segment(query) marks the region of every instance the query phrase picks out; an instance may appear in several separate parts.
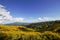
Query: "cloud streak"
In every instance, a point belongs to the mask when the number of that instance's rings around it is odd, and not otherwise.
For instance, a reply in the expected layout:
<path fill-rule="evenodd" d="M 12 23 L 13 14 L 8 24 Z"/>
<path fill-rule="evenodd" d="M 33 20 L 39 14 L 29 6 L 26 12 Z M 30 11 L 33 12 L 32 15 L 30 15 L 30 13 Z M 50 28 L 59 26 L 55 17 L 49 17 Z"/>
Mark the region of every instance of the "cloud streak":
<path fill-rule="evenodd" d="M 60 18 L 54 18 L 48 17 L 44 17 L 42 18 L 40 17 L 36 19 L 35 22 L 41 22 L 52 21 L 60 20 Z"/>
<path fill-rule="evenodd" d="M 25 19 L 23 18 L 18 17 L 20 18 L 15 17 L 17 18 L 15 18 L 9 14 L 11 13 L 5 9 L 3 5 L 0 5 L 0 23 L 2 23 L 6 21 L 15 22 L 21 22 Z"/>

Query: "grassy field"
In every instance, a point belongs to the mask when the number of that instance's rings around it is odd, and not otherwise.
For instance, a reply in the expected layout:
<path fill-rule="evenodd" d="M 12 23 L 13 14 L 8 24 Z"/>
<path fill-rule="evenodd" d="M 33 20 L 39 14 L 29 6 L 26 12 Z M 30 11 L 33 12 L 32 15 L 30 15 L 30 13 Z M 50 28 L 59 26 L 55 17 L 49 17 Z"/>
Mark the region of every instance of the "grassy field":
<path fill-rule="evenodd" d="M 31 28 L 28 28 L 24 26 L 19 26 L 7 25 L 0 25 L 0 40 L 60 40 L 60 33 L 50 31 L 46 31 L 42 33 L 43 32 L 38 32 L 35 30 Z"/>

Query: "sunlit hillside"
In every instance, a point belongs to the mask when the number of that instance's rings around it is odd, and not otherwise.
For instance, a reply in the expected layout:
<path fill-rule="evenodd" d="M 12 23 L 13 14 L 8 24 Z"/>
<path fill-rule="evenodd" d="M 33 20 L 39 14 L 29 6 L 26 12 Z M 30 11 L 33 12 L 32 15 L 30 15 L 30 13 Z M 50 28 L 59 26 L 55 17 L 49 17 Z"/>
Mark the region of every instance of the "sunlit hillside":
<path fill-rule="evenodd" d="M 31 38 L 32 38 L 35 40 L 35 39 L 36 38 L 36 39 L 40 39 L 37 37 L 41 34 L 39 32 L 35 32 L 35 30 L 28 28 L 27 28 L 23 26 L 12 26 L 8 25 L 10 26 L 6 25 L 0 25 L 0 40 L 31 40 Z M 35 37 L 35 38 L 34 38 L 33 37 Z"/>

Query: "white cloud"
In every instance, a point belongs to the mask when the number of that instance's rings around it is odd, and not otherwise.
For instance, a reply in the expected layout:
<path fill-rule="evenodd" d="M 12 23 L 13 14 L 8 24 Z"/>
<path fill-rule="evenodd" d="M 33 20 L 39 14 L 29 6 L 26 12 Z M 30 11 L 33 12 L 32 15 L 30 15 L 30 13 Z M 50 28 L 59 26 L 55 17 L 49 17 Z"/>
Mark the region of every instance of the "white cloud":
<path fill-rule="evenodd" d="M 17 22 L 23 22 L 24 18 L 14 18 L 14 20 L 12 21 Z"/>
<path fill-rule="evenodd" d="M 60 18 L 56 18 L 46 17 L 40 18 L 39 16 L 38 20 L 42 22 L 45 21 L 51 21 L 60 20 Z"/>
<path fill-rule="evenodd" d="M 30 20 L 27 21 L 31 23 L 32 21 L 33 23 L 40 22 L 51 21 L 60 20 L 60 16 L 59 18 L 55 18 L 47 17 L 41 17 L 34 19 L 34 18 Z"/>
<path fill-rule="evenodd" d="M 4 6 L 0 4 L 0 7 L 4 7 Z"/>
<path fill-rule="evenodd" d="M 6 21 L 15 22 L 19 22 L 23 21 L 24 18 L 15 18 L 9 14 L 11 13 L 5 9 L 3 5 L 0 5 L 0 23 L 2 23 Z"/>

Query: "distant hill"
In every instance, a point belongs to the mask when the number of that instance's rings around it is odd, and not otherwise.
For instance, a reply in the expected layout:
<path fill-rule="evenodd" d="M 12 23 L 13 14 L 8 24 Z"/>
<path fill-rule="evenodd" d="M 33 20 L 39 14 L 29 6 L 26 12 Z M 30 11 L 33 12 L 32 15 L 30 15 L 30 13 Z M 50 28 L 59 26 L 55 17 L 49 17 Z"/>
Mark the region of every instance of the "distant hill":
<path fill-rule="evenodd" d="M 13 23 L 9 23 L 5 25 L 29 25 L 31 23 L 25 23 L 19 22 L 15 22 Z"/>

